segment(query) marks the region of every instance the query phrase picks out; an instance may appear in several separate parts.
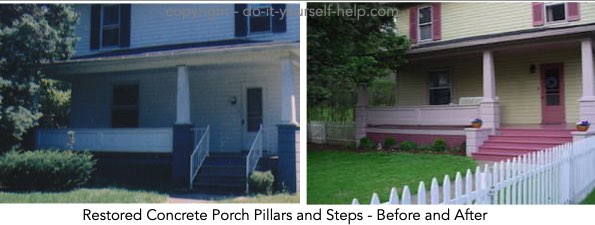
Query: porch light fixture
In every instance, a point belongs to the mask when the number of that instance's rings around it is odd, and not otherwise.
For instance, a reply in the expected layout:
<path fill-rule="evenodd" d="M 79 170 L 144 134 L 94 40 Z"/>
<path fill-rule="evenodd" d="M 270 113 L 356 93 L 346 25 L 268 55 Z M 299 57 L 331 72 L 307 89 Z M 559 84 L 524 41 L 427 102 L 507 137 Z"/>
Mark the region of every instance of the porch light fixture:
<path fill-rule="evenodd" d="M 532 63 L 529 69 L 529 70 L 531 74 L 535 73 L 536 68 L 537 67 L 533 64 Z"/>
<path fill-rule="evenodd" d="M 235 105 L 237 102 L 237 98 L 235 96 L 231 96 L 233 97 L 230 97 L 229 101 L 231 105 Z"/>

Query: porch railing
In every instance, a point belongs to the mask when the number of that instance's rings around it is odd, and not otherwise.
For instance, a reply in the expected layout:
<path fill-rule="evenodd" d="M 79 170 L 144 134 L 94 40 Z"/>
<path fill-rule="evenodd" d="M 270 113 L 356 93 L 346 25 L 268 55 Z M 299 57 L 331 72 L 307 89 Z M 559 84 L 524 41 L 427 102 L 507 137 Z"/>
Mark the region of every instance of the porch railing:
<path fill-rule="evenodd" d="M 471 120 L 480 117 L 479 105 L 421 105 L 417 106 L 408 106 L 386 107 L 370 107 L 367 111 L 367 124 L 372 125 L 430 125 L 434 126 L 439 125 L 445 126 L 452 125 L 468 125 Z"/>
<path fill-rule="evenodd" d="M 419 205 L 428 204 L 529 204 L 575 204 L 584 200 L 595 187 L 595 137 L 591 137 L 574 142 L 569 143 L 524 155 L 518 156 L 510 160 L 495 163 L 491 166 L 487 165 L 483 168 L 477 167 L 474 172 L 467 170 L 464 176 L 458 171 L 452 184 L 449 176 L 445 175 L 442 186 L 438 186 L 438 180 L 433 178 L 429 191 L 425 187 L 423 181 L 419 183 L 417 196 L 412 196 L 410 189 L 406 185 L 402 190 L 402 196 L 398 193 L 396 188 L 392 188 L 388 202 L 382 203 L 376 193 L 372 194 L 371 205 L 383 204 L 395 205 L 400 204 L 415 204 Z M 359 204 L 358 200 L 354 199 L 351 204 Z"/>
<path fill-rule="evenodd" d="M 209 125 L 205 128 L 199 128 L 194 130 L 196 134 L 195 143 L 195 147 L 193 152 L 190 157 L 190 177 L 189 186 L 192 190 L 194 180 L 200 168 L 205 160 L 209 155 L 209 149 L 210 145 L 209 141 L 210 137 L 210 127 Z"/>
<path fill-rule="evenodd" d="M 254 171 L 257 165 L 259 160 L 262 156 L 263 152 L 263 128 L 261 123 L 260 128 L 246 157 L 246 193 L 249 193 L 249 178 L 250 174 Z"/>
<path fill-rule="evenodd" d="M 166 128 L 84 128 L 62 129 L 48 129 L 44 128 L 36 129 L 36 147 L 42 149 L 71 149 L 75 151 L 114 152 L 133 152 L 156 153 L 171 153 L 173 148 L 172 144 L 173 136 L 173 129 L 170 127 Z M 75 141 L 71 141 L 69 133 L 70 131 Z"/>

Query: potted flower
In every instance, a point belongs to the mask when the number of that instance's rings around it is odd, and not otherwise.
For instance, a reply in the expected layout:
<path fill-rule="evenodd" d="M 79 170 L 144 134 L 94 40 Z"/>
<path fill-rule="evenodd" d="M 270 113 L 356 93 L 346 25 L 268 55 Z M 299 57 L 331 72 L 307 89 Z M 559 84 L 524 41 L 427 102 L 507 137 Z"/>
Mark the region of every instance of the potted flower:
<path fill-rule="evenodd" d="M 482 120 L 478 118 L 477 118 L 471 121 L 471 127 L 476 128 L 480 128 L 482 124 Z"/>
<path fill-rule="evenodd" d="M 589 121 L 587 120 L 581 120 L 583 121 L 577 122 L 577 127 L 576 125 L 577 130 L 582 132 L 587 131 L 590 125 Z"/>

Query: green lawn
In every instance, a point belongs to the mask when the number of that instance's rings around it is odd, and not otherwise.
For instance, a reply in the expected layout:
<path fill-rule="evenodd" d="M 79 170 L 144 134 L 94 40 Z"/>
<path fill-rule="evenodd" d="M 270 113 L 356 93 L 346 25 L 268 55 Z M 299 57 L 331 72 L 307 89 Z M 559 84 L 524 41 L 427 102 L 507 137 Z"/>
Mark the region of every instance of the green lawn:
<path fill-rule="evenodd" d="M 593 191 L 588 195 L 586 199 L 581 202 L 580 204 L 595 204 L 595 190 Z"/>
<path fill-rule="evenodd" d="M 91 189 L 87 188 L 82 188 L 64 192 L 31 192 L 27 193 L 15 192 L 0 192 L 0 203 L 158 203 L 165 202 L 167 198 L 167 195 L 155 192 L 143 191 L 133 191 L 124 189 L 110 188 Z"/>
<path fill-rule="evenodd" d="M 277 194 L 268 196 L 266 195 L 260 195 L 244 197 L 239 197 L 221 200 L 217 202 L 224 203 L 299 203 L 300 199 L 299 195 L 295 194 L 288 194 L 284 193 L 282 194 Z"/>
<path fill-rule="evenodd" d="M 308 161 L 307 170 L 307 198 L 308 204 L 350 204 L 353 198 L 357 198 L 363 204 L 369 202 L 373 192 L 378 193 L 382 201 L 387 201 L 389 193 L 391 187 L 397 187 L 400 192 L 404 185 L 408 185 L 415 194 L 419 181 L 424 180 L 427 189 L 433 177 L 437 177 L 441 182 L 445 174 L 449 174 L 453 180 L 456 171 L 464 172 L 468 168 L 473 169 L 477 166 L 473 160 L 467 157 L 447 155 L 421 154 L 375 152 L 363 153 L 344 151 L 326 151 L 308 151 L 307 156 Z"/>

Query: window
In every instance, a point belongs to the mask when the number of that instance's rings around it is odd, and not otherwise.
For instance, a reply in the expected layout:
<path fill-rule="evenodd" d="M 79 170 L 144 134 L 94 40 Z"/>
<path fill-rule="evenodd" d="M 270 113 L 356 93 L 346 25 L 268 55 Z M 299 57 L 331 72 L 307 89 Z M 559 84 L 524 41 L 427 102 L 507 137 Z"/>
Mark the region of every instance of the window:
<path fill-rule="evenodd" d="M 430 72 L 429 77 L 429 99 L 430 105 L 437 105 L 450 104 L 451 96 L 451 84 L 450 80 L 449 71 L 445 70 L 440 71 L 436 71 Z"/>
<path fill-rule="evenodd" d="M 248 88 L 247 91 L 247 132 L 255 132 L 259 131 L 261 125 L 263 120 L 263 111 L 262 92 L 262 88 Z"/>
<path fill-rule="evenodd" d="M 101 47 L 108 47 L 119 46 L 120 34 L 120 5 L 103 5 L 101 15 Z"/>
<path fill-rule="evenodd" d="M 127 128 L 138 127 L 139 121 L 139 89 L 138 85 L 117 85 L 113 87 L 112 106 L 112 128 Z"/>
<path fill-rule="evenodd" d="M 267 32 L 271 32 L 271 17 L 272 19 L 271 12 L 272 7 L 271 4 L 249 4 L 250 10 L 250 16 L 248 17 L 249 23 L 248 22 L 249 29 L 248 29 L 250 33 Z"/>
<path fill-rule="evenodd" d="M 566 4 L 562 2 L 556 2 L 552 3 L 546 3 L 545 5 L 546 21 L 549 22 L 566 21 Z"/>
<path fill-rule="evenodd" d="M 433 7 L 429 6 L 427 7 L 423 7 L 418 9 L 418 15 L 419 35 L 420 41 L 428 40 L 432 40 L 432 21 L 432 8 Z"/>

